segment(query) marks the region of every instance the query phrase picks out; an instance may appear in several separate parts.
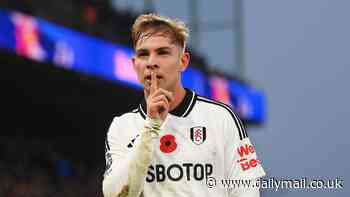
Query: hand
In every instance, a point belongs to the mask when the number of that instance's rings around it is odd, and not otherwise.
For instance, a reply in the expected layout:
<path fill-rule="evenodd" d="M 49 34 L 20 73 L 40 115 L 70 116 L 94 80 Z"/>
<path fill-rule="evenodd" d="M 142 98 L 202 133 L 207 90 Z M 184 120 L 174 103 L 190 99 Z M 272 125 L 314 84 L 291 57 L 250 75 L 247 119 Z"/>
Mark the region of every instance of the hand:
<path fill-rule="evenodd" d="M 147 114 L 149 118 L 154 119 L 160 119 L 164 121 L 168 113 L 170 108 L 170 104 L 174 99 L 173 100 L 173 95 L 172 93 L 168 91 L 158 87 L 158 80 L 155 72 L 151 72 L 151 82 L 150 91 L 146 101 L 147 105 Z"/>

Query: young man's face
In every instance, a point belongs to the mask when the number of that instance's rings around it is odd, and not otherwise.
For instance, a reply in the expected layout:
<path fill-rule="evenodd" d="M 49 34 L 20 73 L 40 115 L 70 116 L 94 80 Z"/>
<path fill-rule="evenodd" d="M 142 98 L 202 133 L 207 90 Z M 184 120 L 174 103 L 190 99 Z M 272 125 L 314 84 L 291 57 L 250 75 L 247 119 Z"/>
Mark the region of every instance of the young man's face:
<path fill-rule="evenodd" d="M 157 76 L 158 83 L 158 87 L 171 91 L 175 90 L 176 86 L 181 84 L 180 79 L 180 73 L 185 70 L 188 64 L 189 60 L 189 53 L 182 53 L 182 48 L 176 44 L 171 42 L 171 40 L 168 35 L 161 33 L 155 33 L 150 36 L 142 38 L 136 43 L 135 50 L 135 56 L 133 59 L 133 65 L 136 72 L 139 80 L 144 86 L 145 90 L 149 92 L 150 87 L 151 83 L 151 71 L 155 72 Z"/>

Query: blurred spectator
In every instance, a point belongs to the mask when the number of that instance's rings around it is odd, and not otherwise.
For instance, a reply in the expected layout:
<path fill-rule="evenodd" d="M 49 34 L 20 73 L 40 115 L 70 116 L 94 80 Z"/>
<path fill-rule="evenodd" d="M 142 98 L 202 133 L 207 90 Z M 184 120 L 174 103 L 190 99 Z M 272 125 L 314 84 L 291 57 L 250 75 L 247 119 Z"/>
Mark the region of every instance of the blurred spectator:
<path fill-rule="evenodd" d="M 58 151 L 52 146 L 56 143 L 51 140 L 46 140 L 38 138 L 31 139 L 27 139 L 19 137 L 2 137 L 0 140 L 1 155 L 0 156 L 0 196 L 9 197 L 77 197 L 81 196 L 88 197 L 102 197 L 101 188 L 101 182 L 104 164 L 89 164 L 81 162 L 79 158 L 72 160 L 67 159 Z"/>
<path fill-rule="evenodd" d="M 115 9 L 116 4 L 110 1 L 100 0 L 48 0 L 50 1 L 42 0 L 32 0 L 28 1 L 12 0 L 2 0 L 0 3 L 0 8 L 4 8 L 19 11 L 48 20 L 57 24 L 80 31 L 99 38 L 115 43 L 121 44 L 127 46 L 132 47 L 132 44 L 130 36 L 131 27 L 135 19 L 140 13 L 136 13 L 128 9 Z M 193 49 L 189 48 L 191 52 L 191 64 L 202 71 L 207 72 L 208 70 L 207 62 L 203 56 Z M 151 1 L 145 1 L 145 8 L 144 13 L 154 11 L 154 8 Z"/>

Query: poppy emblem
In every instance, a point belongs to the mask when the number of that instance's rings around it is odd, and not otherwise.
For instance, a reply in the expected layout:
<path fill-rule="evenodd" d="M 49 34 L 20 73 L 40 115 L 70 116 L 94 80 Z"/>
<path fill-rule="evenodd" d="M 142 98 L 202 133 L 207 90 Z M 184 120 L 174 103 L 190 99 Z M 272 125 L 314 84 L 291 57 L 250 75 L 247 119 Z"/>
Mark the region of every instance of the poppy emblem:
<path fill-rule="evenodd" d="M 165 135 L 161 137 L 160 142 L 160 150 L 164 153 L 170 153 L 174 151 L 175 149 L 176 151 L 177 145 L 175 136 L 168 134 L 169 135 Z"/>

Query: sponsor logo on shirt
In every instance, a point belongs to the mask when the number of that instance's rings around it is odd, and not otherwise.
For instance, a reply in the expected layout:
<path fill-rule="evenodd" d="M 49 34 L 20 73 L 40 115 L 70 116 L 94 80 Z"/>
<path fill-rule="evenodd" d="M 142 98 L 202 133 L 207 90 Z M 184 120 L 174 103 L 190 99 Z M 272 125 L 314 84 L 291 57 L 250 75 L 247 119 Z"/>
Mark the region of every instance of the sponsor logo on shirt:
<path fill-rule="evenodd" d="M 133 147 L 137 137 L 139 137 L 139 133 L 137 136 L 136 134 L 136 137 L 131 140 L 131 141 L 127 146 L 128 148 L 132 148 Z"/>
<path fill-rule="evenodd" d="M 199 126 L 201 127 L 192 127 L 190 130 L 190 138 L 192 141 L 193 142 L 197 145 L 199 145 L 203 143 L 206 139 L 206 129 L 207 128 Z"/>
<path fill-rule="evenodd" d="M 237 152 L 241 158 L 236 162 L 240 164 L 241 168 L 243 171 L 247 171 L 248 170 L 256 167 L 259 163 L 259 161 L 255 158 L 248 158 L 253 155 L 254 155 L 255 151 L 254 147 L 250 144 L 245 144 L 237 148 Z"/>
<path fill-rule="evenodd" d="M 149 166 L 148 174 L 146 178 L 146 181 L 150 183 L 155 181 L 158 182 L 162 182 L 167 180 L 174 181 L 178 181 L 184 179 L 188 181 L 200 181 L 205 179 L 213 173 L 213 165 L 209 163 L 195 163 L 197 164 L 191 163 L 183 163 L 181 164 L 172 164 L 168 166 L 166 166 L 162 164 L 158 164 Z"/>

